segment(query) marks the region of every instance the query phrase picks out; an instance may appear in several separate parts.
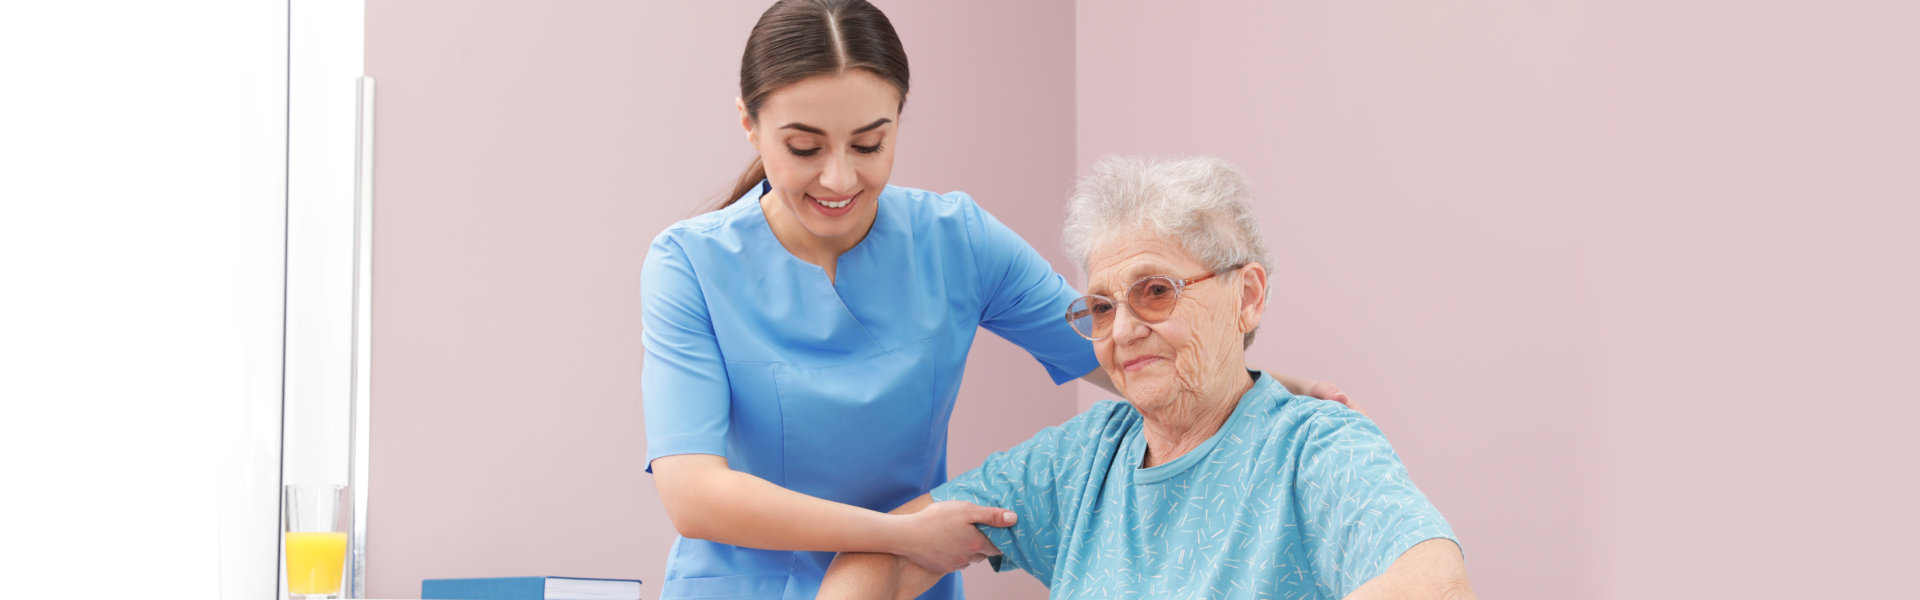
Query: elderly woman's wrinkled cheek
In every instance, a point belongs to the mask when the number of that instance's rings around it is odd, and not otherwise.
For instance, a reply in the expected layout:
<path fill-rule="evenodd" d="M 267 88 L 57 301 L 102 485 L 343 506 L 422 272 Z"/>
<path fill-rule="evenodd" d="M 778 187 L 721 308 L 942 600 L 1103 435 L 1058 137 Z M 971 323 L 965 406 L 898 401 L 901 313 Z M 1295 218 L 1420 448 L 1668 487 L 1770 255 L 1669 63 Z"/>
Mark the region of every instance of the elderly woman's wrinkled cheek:
<path fill-rule="evenodd" d="M 1225 364 L 1234 360 L 1233 345 L 1240 343 L 1241 337 L 1230 325 L 1229 320 L 1221 318 L 1212 310 L 1194 310 L 1186 321 L 1187 329 L 1187 338 L 1178 353 L 1176 374 L 1183 392 L 1203 393 L 1221 382 L 1216 381 L 1222 372 L 1237 372 L 1244 368 L 1244 364 Z"/>

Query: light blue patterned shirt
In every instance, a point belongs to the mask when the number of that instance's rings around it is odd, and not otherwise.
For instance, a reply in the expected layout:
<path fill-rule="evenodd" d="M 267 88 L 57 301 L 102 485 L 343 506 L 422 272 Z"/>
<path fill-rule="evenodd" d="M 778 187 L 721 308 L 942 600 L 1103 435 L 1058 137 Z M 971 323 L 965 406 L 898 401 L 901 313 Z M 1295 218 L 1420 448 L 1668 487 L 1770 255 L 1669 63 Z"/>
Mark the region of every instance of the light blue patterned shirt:
<path fill-rule="evenodd" d="M 1141 469 L 1145 450 L 1143 418 L 1129 403 L 1104 401 L 1059 427 L 1050 427 L 1010 451 L 994 454 L 980 466 L 933 490 L 936 500 L 959 500 L 1014 510 L 1020 518 L 1014 528 L 981 528 L 1003 554 L 996 569 L 1022 568 L 1047 585 L 1055 598 L 1340 598 L 1382 573 L 1407 549 L 1430 538 L 1454 539 L 1450 526 L 1416 486 L 1379 429 L 1368 419 L 1340 404 L 1291 395 L 1270 377 L 1251 371 L 1256 381 L 1215 436 L 1173 462 Z"/>

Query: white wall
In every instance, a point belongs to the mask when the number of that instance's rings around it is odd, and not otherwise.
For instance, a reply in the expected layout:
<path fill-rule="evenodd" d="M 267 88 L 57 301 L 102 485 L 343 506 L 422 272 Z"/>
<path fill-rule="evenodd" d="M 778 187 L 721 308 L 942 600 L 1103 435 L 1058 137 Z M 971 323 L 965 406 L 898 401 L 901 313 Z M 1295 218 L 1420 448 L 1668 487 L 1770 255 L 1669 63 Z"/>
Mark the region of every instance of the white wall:
<path fill-rule="evenodd" d="M 270 2 L 191 0 L 182 2 L 7 3 L 0 11 L 0 189 L 0 454 L 5 481 L 0 506 L 6 516 L 0 571 L 8 597 L 97 597 L 111 589 L 149 597 L 266 598 L 276 584 L 280 323 L 285 147 L 286 6 Z"/>

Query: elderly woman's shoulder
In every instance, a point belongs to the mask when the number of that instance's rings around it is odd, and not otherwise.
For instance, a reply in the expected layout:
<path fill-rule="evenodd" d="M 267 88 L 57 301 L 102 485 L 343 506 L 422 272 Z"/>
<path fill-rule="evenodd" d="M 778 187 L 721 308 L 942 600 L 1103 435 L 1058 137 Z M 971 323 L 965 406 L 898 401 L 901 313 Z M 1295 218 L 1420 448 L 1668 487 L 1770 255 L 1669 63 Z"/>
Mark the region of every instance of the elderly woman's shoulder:
<path fill-rule="evenodd" d="M 1130 429 L 1137 427 L 1142 420 L 1140 413 L 1129 403 L 1117 400 L 1102 400 L 1095 403 L 1089 409 L 1078 414 L 1059 426 L 1051 428 L 1068 437 L 1115 437 L 1123 435 Z"/>
<path fill-rule="evenodd" d="M 1341 403 L 1314 398 L 1309 396 L 1292 394 L 1281 388 L 1276 392 L 1258 400 L 1264 405 L 1255 407 L 1269 426 L 1277 430 L 1288 430 L 1311 427 L 1340 428 L 1353 427 L 1376 428 L 1369 418 Z"/>

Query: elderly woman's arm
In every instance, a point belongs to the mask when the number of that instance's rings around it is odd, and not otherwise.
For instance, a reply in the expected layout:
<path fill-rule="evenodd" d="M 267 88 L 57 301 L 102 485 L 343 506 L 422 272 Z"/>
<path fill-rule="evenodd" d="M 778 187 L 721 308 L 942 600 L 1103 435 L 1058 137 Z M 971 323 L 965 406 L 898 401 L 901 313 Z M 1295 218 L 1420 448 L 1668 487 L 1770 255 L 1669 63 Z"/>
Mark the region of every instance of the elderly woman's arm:
<path fill-rule="evenodd" d="M 831 600 L 866 600 L 890 598 L 913 598 L 931 588 L 944 574 L 923 569 L 914 562 L 893 554 L 879 553 L 849 553 L 839 553 L 826 572 L 817 598 Z M 928 494 L 922 495 L 890 512 L 897 515 L 917 513 L 930 507 L 939 510 L 936 504 L 965 504 L 961 503 L 935 503 Z M 990 549 L 993 545 L 982 535 L 982 540 Z M 1010 518 L 1004 525 L 1012 525 Z"/>
<path fill-rule="evenodd" d="M 1437 537 L 1415 545 L 1395 560 L 1385 573 L 1368 581 L 1346 597 L 1349 600 L 1412 599 L 1472 600 L 1476 597 L 1468 580 L 1459 546 L 1449 540 Z"/>

